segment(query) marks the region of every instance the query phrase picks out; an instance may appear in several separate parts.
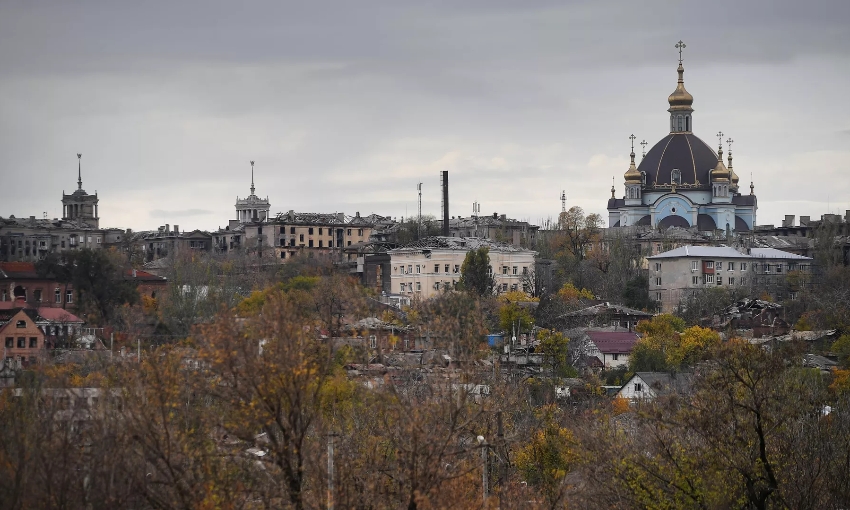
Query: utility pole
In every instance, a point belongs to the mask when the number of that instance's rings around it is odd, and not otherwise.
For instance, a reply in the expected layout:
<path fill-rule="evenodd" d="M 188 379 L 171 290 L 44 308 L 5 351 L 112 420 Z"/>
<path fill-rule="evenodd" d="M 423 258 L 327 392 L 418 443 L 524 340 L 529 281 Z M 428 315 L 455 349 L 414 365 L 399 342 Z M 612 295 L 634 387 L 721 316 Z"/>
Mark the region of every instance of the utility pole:
<path fill-rule="evenodd" d="M 421 239 L 422 217 L 422 182 L 417 184 L 418 196 L 418 219 L 417 240 Z"/>
<path fill-rule="evenodd" d="M 489 493 L 489 451 L 489 447 L 484 437 L 479 435 L 477 439 L 481 448 L 482 466 L 482 498 L 483 508 L 487 508 L 487 501 Z"/>

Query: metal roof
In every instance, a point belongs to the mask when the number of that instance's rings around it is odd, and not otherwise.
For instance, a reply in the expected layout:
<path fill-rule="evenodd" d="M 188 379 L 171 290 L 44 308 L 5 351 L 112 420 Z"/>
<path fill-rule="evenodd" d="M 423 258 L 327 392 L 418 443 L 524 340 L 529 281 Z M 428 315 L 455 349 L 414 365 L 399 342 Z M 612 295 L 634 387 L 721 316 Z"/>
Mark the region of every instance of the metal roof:
<path fill-rule="evenodd" d="M 749 249 L 749 254 L 727 246 L 713 247 L 715 246 L 684 246 L 649 257 L 650 260 L 655 259 L 699 257 L 724 258 L 754 259 L 758 258 L 777 259 L 808 260 L 813 260 L 809 257 L 806 257 L 772 248 L 753 248 Z"/>

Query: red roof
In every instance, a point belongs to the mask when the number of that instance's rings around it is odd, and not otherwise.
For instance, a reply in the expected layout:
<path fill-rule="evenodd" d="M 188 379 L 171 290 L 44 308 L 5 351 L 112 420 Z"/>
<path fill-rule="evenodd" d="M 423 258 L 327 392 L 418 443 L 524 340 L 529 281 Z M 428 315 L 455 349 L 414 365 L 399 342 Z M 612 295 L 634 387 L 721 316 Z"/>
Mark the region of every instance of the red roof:
<path fill-rule="evenodd" d="M 17 277 L 36 278 L 37 275 L 34 263 L 28 262 L 0 262 L 0 272 L 5 273 L 5 275 L 11 278 Z M 0 276 L 4 276 L 1 273 Z"/>
<path fill-rule="evenodd" d="M 625 331 L 587 331 L 587 335 L 601 353 L 606 354 L 627 354 L 631 352 L 639 337 L 636 333 Z"/>
<path fill-rule="evenodd" d="M 167 281 L 165 277 L 158 276 L 148 272 L 142 270 L 138 270 L 128 269 L 125 273 L 125 277 L 131 279 L 138 281 L 151 281 L 162 282 Z"/>
<path fill-rule="evenodd" d="M 38 315 L 43 318 L 49 321 L 62 322 L 70 323 L 71 322 L 77 323 L 78 322 L 82 324 L 83 320 L 64 309 L 51 307 L 38 307 Z"/>

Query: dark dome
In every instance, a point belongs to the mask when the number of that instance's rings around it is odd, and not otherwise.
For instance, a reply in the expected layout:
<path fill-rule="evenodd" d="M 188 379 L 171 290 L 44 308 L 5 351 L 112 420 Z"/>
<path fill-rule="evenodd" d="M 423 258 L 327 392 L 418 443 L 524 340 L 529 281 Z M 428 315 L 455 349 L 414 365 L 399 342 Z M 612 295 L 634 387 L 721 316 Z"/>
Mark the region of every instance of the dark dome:
<path fill-rule="evenodd" d="M 698 137 L 690 133 L 671 133 L 658 142 L 646 155 L 639 164 L 638 171 L 646 173 L 646 185 L 651 186 L 657 184 L 671 184 L 671 177 L 673 169 L 679 169 L 681 173 L 681 184 L 699 184 L 707 187 L 710 183 L 709 172 L 717 166 L 718 158 L 716 153 Z"/>
<path fill-rule="evenodd" d="M 692 225 L 684 218 L 680 216 L 675 215 L 671 215 L 664 218 L 658 223 L 658 227 L 663 228 L 677 227 L 684 228 L 688 228 Z"/>

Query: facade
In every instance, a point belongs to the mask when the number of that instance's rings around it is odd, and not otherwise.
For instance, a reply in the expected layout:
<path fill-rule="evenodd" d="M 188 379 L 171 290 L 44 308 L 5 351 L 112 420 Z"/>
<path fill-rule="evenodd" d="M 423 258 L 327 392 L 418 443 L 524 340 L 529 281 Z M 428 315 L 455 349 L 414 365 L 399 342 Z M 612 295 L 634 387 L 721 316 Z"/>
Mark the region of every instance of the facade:
<path fill-rule="evenodd" d="M 0 308 L 7 306 L 48 307 L 72 310 L 76 308 L 74 288 L 71 284 L 59 282 L 55 279 L 48 276 L 42 276 L 38 274 L 33 263 L 29 262 L 0 262 Z"/>
<path fill-rule="evenodd" d="M 143 261 L 147 263 L 167 257 L 175 256 L 182 253 L 203 252 L 213 251 L 213 235 L 204 231 L 196 230 L 189 232 L 181 232 L 178 225 L 174 225 L 173 229 L 167 224 L 154 231 L 145 231 L 126 234 L 129 240 L 130 250 L 136 253 L 140 253 Z"/>
<path fill-rule="evenodd" d="M 436 236 L 423 239 L 404 247 L 389 250 L 391 271 L 390 280 L 391 294 L 415 296 L 421 299 L 428 299 L 444 291 L 456 288 L 461 276 L 461 267 L 468 252 L 481 247 L 488 247 L 491 266 L 491 273 L 494 277 L 498 293 L 514 290 L 528 290 L 531 283 L 529 277 L 533 272 L 536 252 L 507 244 L 478 238 L 466 237 L 448 237 Z"/>
<path fill-rule="evenodd" d="M 649 266 L 649 296 L 661 303 L 662 311 L 671 312 L 691 293 L 708 287 L 739 288 L 748 290 L 757 289 L 780 291 L 788 273 L 795 272 L 810 274 L 812 269 L 812 258 L 769 248 L 751 248 L 737 249 L 729 247 L 686 246 L 648 257 Z M 778 299 L 795 296 L 775 295 Z"/>
<path fill-rule="evenodd" d="M 535 245 L 539 226 L 533 225 L 526 221 L 507 218 L 504 214 L 493 213 L 492 216 L 473 215 L 465 218 L 460 216 L 449 220 L 449 232 L 452 237 L 476 237 L 510 244 L 515 247 L 527 247 Z M 442 221 L 438 221 L 438 225 L 442 225 Z"/>
<path fill-rule="evenodd" d="M 93 196 L 83 190 L 79 162 L 80 154 L 78 154 L 78 189 L 72 193 L 62 195 L 63 217 L 51 219 L 31 217 L 25 218 L 17 218 L 13 215 L 6 218 L 0 218 L 0 261 L 17 261 L 30 262 L 40 260 L 48 254 L 83 248 L 98 249 L 121 242 L 125 232 L 120 229 L 99 229 L 98 198 L 96 192 Z"/>
<path fill-rule="evenodd" d="M 693 113 L 693 97 L 684 87 L 681 50 L 685 45 L 680 45 L 677 87 L 669 97 L 669 134 L 656 143 L 643 157 L 638 166 L 635 161 L 634 134 L 630 137 L 632 141 L 631 162 L 625 176 L 625 196 L 616 199 L 613 185 L 608 205 L 609 227 L 648 226 L 662 229 L 672 227 L 694 228 L 705 233 L 719 230 L 728 234 L 751 231 L 756 223 L 757 202 L 752 182 L 748 195 L 741 194 L 739 187 L 739 178 L 732 166 L 731 138 L 727 139 L 728 149 L 728 163 L 724 163 L 722 144 L 724 135 L 718 132 L 719 144 L 717 152 L 694 134 Z"/>
<path fill-rule="evenodd" d="M 600 361 L 601 365 L 604 369 L 610 369 L 628 365 L 630 355 L 638 339 L 638 334 L 628 331 L 611 331 L 589 330 L 585 332 L 589 340 L 585 354 L 586 356 L 595 357 Z"/>
<path fill-rule="evenodd" d="M 676 374 L 657 372 L 637 372 L 622 387 L 617 394 L 617 398 L 623 398 L 633 401 L 651 401 L 661 396 L 671 394 L 686 394 L 690 389 L 692 378 L 691 374 L 687 373 L 680 373 Z"/>
<path fill-rule="evenodd" d="M 38 316 L 36 310 L 21 308 L 0 311 L 0 338 L 4 343 L 4 359 L 15 360 L 19 366 L 25 366 L 36 363 L 37 359 L 43 354 L 45 347 L 45 335 L 36 323 Z"/>

